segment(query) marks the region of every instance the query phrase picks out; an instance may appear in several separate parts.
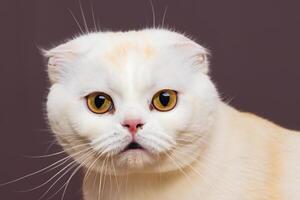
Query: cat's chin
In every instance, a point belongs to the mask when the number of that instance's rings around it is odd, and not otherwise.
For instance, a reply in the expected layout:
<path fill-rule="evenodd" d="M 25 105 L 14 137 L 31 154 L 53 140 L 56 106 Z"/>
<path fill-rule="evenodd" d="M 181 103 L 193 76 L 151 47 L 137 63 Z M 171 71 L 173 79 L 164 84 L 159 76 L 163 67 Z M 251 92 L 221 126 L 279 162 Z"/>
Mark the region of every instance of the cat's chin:
<path fill-rule="evenodd" d="M 141 169 L 146 168 L 150 166 L 154 163 L 155 158 L 154 157 L 151 153 L 144 149 L 132 149 L 121 152 L 118 156 L 117 161 L 117 166 L 121 168 L 132 169 Z"/>

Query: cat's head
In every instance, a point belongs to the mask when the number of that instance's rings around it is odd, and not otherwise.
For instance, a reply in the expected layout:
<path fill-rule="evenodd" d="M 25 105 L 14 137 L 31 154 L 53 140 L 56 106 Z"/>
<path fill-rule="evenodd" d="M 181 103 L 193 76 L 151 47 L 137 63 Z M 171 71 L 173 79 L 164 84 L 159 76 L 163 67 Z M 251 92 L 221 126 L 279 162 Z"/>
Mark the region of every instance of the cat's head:
<path fill-rule="evenodd" d="M 160 29 L 144 29 L 146 30 L 123 32 L 102 32 L 83 35 L 50 50 L 45 53 L 49 59 L 48 66 L 48 72 L 51 83 L 47 104 L 47 112 L 50 126 L 65 150 L 83 165 L 94 170 L 122 173 L 126 171 L 132 172 L 149 171 L 165 171 L 174 170 L 186 166 L 198 158 L 200 150 L 205 146 L 209 130 L 212 125 L 218 98 L 217 92 L 207 73 L 208 69 L 207 52 L 203 47 L 183 35 L 171 31 Z"/>

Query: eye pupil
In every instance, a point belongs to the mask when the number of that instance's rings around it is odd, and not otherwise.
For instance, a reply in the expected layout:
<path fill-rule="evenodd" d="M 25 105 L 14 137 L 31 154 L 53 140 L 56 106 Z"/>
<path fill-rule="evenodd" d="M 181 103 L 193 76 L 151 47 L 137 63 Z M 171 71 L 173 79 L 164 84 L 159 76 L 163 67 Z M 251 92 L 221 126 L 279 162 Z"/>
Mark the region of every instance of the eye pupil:
<path fill-rule="evenodd" d="M 98 109 L 102 107 L 104 103 L 106 98 L 103 96 L 99 95 L 95 97 L 95 102 L 94 102 L 96 107 L 98 108 Z"/>
<path fill-rule="evenodd" d="M 166 92 L 162 92 L 159 96 L 159 99 L 161 103 L 163 106 L 167 106 L 169 104 L 170 98 L 170 94 Z"/>
<path fill-rule="evenodd" d="M 104 93 L 100 92 L 95 92 L 90 94 L 89 94 L 86 98 L 87 105 L 90 111 L 97 114 L 103 114 L 109 111 L 113 111 L 114 107 L 113 106 L 113 102 L 110 96 Z"/>

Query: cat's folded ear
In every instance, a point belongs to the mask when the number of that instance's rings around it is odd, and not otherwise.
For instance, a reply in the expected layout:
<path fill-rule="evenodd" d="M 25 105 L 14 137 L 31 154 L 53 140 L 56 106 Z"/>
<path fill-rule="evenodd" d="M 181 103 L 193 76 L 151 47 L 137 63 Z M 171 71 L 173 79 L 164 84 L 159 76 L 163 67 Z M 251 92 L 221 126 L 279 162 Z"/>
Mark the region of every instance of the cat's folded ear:
<path fill-rule="evenodd" d="M 188 58 L 192 65 L 194 65 L 199 68 L 199 70 L 206 74 L 209 73 L 209 59 L 208 59 L 210 55 L 208 50 L 202 46 L 195 42 L 187 38 L 183 38 L 185 39 L 179 41 L 175 44 L 175 48 L 181 49 L 184 54 L 187 54 Z"/>
<path fill-rule="evenodd" d="M 68 69 L 72 68 L 72 66 L 76 60 L 88 50 L 88 45 L 82 45 L 80 42 L 80 37 L 79 39 L 75 39 L 57 46 L 49 50 L 42 50 L 43 55 L 44 55 L 47 60 L 47 68 L 49 79 L 52 85 L 53 84 L 59 82 L 67 73 Z"/>
<path fill-rule="evenodd" d="M 49 79 L 52 85 L 53 84 L 57 82 L 61 79 L 64 74 L 65 71 L 68 66 L 70 60 L 74 59 L 75 56 L 76 58 L 76 54 L 74 50 L 74 46 L 69 42 L 62 44 L 49 50 L 42 50 L 43 55 L 44 55 L 47 60 L 47 70 Z"/>

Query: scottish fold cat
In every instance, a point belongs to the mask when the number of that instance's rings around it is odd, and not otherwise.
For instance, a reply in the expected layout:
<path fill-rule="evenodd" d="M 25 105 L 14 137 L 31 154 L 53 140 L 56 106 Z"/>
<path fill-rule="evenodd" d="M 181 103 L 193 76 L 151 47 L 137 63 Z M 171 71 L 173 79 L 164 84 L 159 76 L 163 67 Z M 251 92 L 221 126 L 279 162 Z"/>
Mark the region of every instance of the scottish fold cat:
<path fill-rule="evenodd" d="M 47 114 L 51 128 L 57 139 L 66 152 L 74 158 L 78 164 L 71 170 L 84 172 L 83 193 L 85 200 L 230 200 L 284 200 L 300 200 L 300 132 L 287 130 L 253 114 L 241 112 L 222 102 L 217 90 L 210 78 L 209 73 L 208 51 L 185 35 L 165 29 L 142 29 L 144 30 L 121 32 L 96 32 L 80 36 L 45 52 L 48 62 L 48 72 L 51 85 L 47 101 Z"/>

